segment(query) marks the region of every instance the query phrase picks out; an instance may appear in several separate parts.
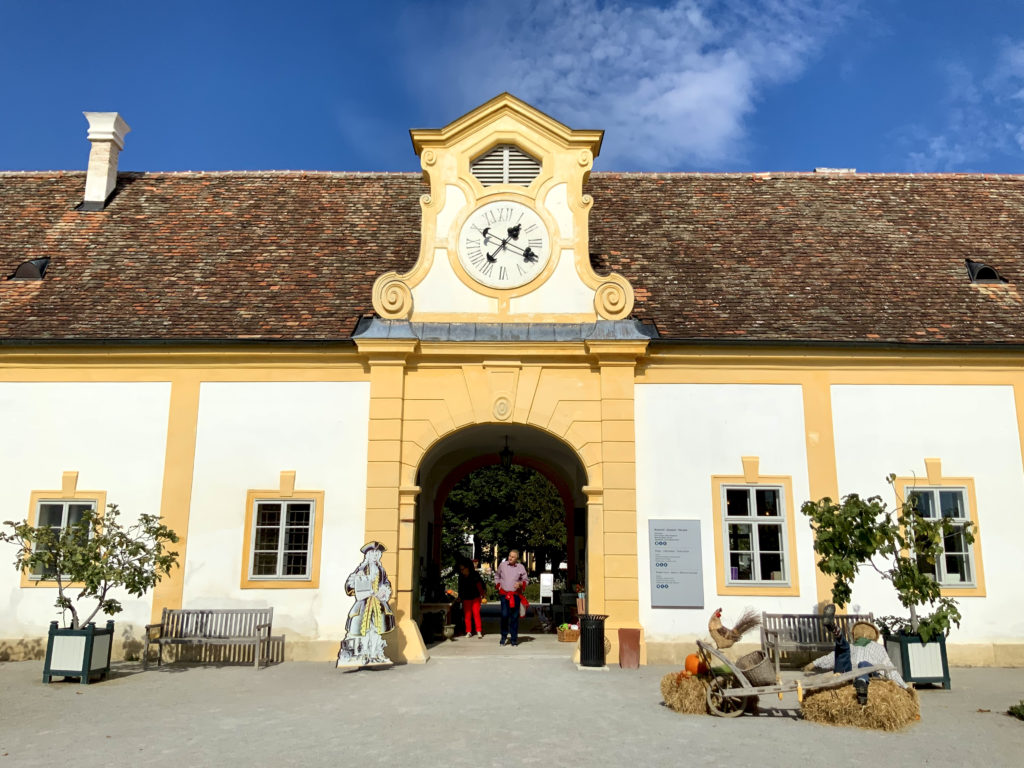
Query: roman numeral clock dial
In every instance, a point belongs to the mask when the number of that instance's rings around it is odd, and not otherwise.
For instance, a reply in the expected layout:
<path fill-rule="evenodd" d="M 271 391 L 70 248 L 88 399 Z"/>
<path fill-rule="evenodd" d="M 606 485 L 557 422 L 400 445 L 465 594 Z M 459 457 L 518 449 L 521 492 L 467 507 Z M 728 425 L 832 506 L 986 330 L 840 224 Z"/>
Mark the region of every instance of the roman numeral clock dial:
<path fill-rule="evenodd" d="M 540 216 L 528 206 L 513 201 L 498 201 L 483 205 L 472 213 L 460 230 L 457 251 L 460 262 L 467 273 L 480 284 L 497 289 L 510 289 L 519 287 L 531 281 L 542 272 L 550 257 L 550 241 L 547 230 Z"/>

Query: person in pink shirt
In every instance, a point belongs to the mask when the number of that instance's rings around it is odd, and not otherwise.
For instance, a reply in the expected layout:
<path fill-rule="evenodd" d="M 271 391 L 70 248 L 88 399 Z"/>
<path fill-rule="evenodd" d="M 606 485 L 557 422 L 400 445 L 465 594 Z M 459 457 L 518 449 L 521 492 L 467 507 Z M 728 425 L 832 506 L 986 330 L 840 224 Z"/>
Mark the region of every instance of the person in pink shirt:
<path fill-rule="evenodd" d="M 523 603 L 523 592 L 528 581 L 528 577 L 525 567 L 518 562 L 519 554 L 518 550 L 510 550 L 506 559 L 499 564 L 495 576 L 495 585 L 501 596 L 501 611 L 500 628 L 501 636 L 500 645 L 505 646 L 510 637 L 509 644 L 514 647 L 518 645 L 518 632 L 520 613 L 520 607 Z"/>

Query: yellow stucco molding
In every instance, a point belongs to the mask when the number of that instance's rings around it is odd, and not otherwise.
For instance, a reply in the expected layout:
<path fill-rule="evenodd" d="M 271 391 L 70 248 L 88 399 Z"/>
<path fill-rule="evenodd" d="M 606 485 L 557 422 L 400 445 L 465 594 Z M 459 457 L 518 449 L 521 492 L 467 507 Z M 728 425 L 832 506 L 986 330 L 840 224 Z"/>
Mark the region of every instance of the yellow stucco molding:
<path fill-rule="evenodd" d="M 271 490 L 249 489 L 246 495 L 243 532 L 240 589 L 319 589 L 323 521 L 325 516 L 325 492 L 321 490 L 295 490 L 296 474 L 294 470 L 280 471 L 278 488 Z M 287 502 L 311 501 L 313 508 L 313 532 L 309 576 L 303 579 L 275 577 L 251 577 L 251 568 L 254 543 L 255 507 L 259 501 L 279 500 Z"/>
<path fill-rule="evenodd" d="M 152 622 L 160 622 L 163 608 L 178 609 L 182 607 L 187 552 L 200 398 L 200 377 L 194 372 L 181 372 L 172 377 L 160 511 L 162 522 L 176 532 L 179 538 L 176 548 L 179 554 L 179 563 L 154 587 L 151 611 Z"/>
<path fill-rule="evenodd" d="M 349 342 L 334 344 L 290 344 L 286 347 L 240 347 L 232 344 L 191 346 L 187 345 L 121 346 L 72 345 L 23 348 L 6 348 L 0 356 L 0 368 L 6 381 L 33 380 L 31 376 L 41 376 L 43 381 L 167 381 L 172 374 L 201 371 L 203 381 L 365 380 L 361 360 Z"/>
<path fill-rule="evenodd" d="M 79 474 L 77 471 L 66 471 L 62 473 L 61 484 L 63 498 L 68 499 L 75 498 Z"/>
<path fill-rule="evenodd" d="M 914 477 L 896 477 L 894 484 L 895 491 L 901 503 L 906 499 L 908 493 L 916 488 L 957 488 L 966 491 L 968 510 L 968 518 L 972 522 L 975 540 L 971 547 L 974 564 L 975 577 L 973 586 L 943 586 L 941 591 L 944 596 L 955 597 L 985 597 L 986 593 L 982 548 L 981 530 L 974 479 L 969 477 L 945 477 L 942 472 L 942 462 L 940 458 L 924 458 L 925 479 Z"/>
<path fill-rule="evenodd" d="M 944 384 L 1021 384 L 1020 370 L 1024 365 L 1024 352 L 1012 350 L 946 350 L 906 348 L 896 349 L 798 347 L 773 348 L 763 345 L 735 346 L 726 347 L 712 344 L 678 345 L 663 342 L 650 349 L 638 372 L 638 382 L 660 383 L 679 380 L 680 375 L 701 383 L 777 383 L 783 380 L 792 380 L 793 370 L 828 373 L 832 384 L 886 383 L 891 384 L 934 382 L 926 377 L 941 373 Z"/>
<path fill-rule="evenodd" d="M 409 132 L 431 191 L 421 198 L 421 242 L 418 260 L 407 273 L 387 272 L 376 280 L 373 291 L 373 308 L 383 318 L 438 322 L 591 322 L 599 319 L 616 320 L 630 316 L 635 301 L 632 285 L 620 274 L 599 275 L 593 271 L 589 256 L 588 218 L 594 200 L 582 192 L 604 137 L 601 131 L 573 130 L 506 92 L 439 129 L 420 129 Z M 529 207 L 539 215 L 551 238 L 551 255 L 541 272 L 525 285 L 504 289 L 484 286 L 467 274 L 457 254 L 459 232 L 475 210 L 486 203 L 512 201 Z M 593 313 L 582 313 L 578 304 L 569 317 L 558 317 L 557 307 L 529 310 L 517 310 L 514 301 L 540 288 L 555 274 L 561 260 L 568 258 L 581 285 L 594 292 Z M 494 300 L 494 312 L 467 309 L 464 313 L 457 304 L 448 311 L 431 310 L 420 316 L 415 293 L 434 269 L 442 268 L 441 260 L 461 284 L 477 295 Z M 514 144 L 540 162 L 540 173 L 526 185 L 503 183 L 485 186 L 471 172 L 472 161 L 500 144 Z"/>
<path fill-rule="evenodd" d="M 64 471 L 61 476 L 60 489 L 56 490 L 34 490 L 30 493 L 29 508 L 27 519 L 29 525 L 36 526 L 38 522 L 38 512 L 40 504 L 48 501 L 57 502 L 80 501 L 88 501 L 93 503 L 98 514 L 102 516 L 106 508 L 107 491 L 93 490 L 78 490 L 77 486 L 79 475 L 79 471 Z M 32 577 L 30 573 L 22 571 L 20 577 L 20 587 L 25 588 L 57 588 L 57 582 L 53 580 L 46 580 Z M 65 584 L 64 587 L 75 586 L 82 586 L 79 584 Z"/>
<path fill-rule="evenodd" d="M 566 147 L 577 148 L 580 162 L 584 162 L 583 149 L 591 153 L 585 160 L 589 164 L 599 153 L 604 131 L 598 130 L 573 130 L 509 93 L 504 92 L 439 129 L 411 129 L 410 134 L 414 149 L 424 164 L 431 165 L 436 161 L 436 156 L 423 157 L 424 151 L 431 148 L 451 146 L 467 136 L 473 136 L 489 125 L 496 123 L 503 116 L 510 115 L 549 139 Z"/>
<path fill-rule="evenodd" d="M 419 343 L 417 339 L 397 339 L 357 338 L 355 342 L 359 353 L 369 362 L 374 365 L 392 365 L 403 366 L 409 356 L 417 350 Z M 374 389 L 371 393 L 371 397 L 381 396 L 380 392 Z M 384 393 L 383 396 L 392 396 Z"/>
<path fill-rule="evenodd" d="M 716 583 L 718 595 L 771 596 L 799 596 L 799 572 L 796 542 L 796 503 L 793 493 L 791 476 L 778 476 L 760 475 L 758 456 L 743 456 L 741 460 L 743 475 L 712 475 L 711 480 Z M 782 508 L 786 530 L 786 543 L 785 562 L 788 580 L 778 587 L 764 581 L 753 584 L 728 584 L 724 571 L 729 565 L 726 543 L 723 498 L 724 488 L 728 486 L 743 487 L 755 489 L 759 486 L 777 487 L 782 490 Z"/>
<path fill-rule="evenodd" d="M 835 452 L 834 429 L 831 399 L 831 383 L 829 374 L 816 371 L 803 374 L 800 380 L 802 395 L 808 479 L 809 498 L 816 501 L 826 497 L 839 500 L 837 460 Z M 834 582 L 832 577 L 822 572 L 818 566 L 817 556 L 813 554 L 815 565 L 815 588 L 819 607 L 830 603 Z M 793 500 L 795 516 L 795 500 Z"/>

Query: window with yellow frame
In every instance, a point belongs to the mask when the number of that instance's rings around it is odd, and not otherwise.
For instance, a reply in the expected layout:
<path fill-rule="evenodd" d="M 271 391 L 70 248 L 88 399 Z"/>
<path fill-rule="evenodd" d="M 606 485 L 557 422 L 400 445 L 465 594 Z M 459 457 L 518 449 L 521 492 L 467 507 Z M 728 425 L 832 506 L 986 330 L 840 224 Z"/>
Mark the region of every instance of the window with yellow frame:
<path fill-rule="evenodd" d="M 744 475 L 733 476 L 719 475 L 712 476 L 717 592 L 722 595 L 799 595 L 799 582 L 795 562 L 795 527 L 791 476 L 763 476 L 759 474 L 757 457 L 742 457 Z"/>
<path fill-rule="evenodd" d="M 925 459 L 926 478 L 902 477 L 895 480 L 895 490 L 901 499 L 914 502 L 918 511 L 925 517 L 932 520 L 943 518 L 953 523 L 954 531 L 943 539 L 943 555 L 933 563 L 918 563 L 924 573 L 929 573 L 942 585 L 942 594 L 950 596 L 984 596 L 985 588 L 975 491 L 973 478 L 942 477 L 941 459 Z M 973 544 L 967 544 L 962 531 L 967 522 L 973 523 L 972 529 L 975 539 Z"/>
<path fill-rule="evenodd" d="M 245 519 L 245 540 L 241 579 L 241 588 L 319 588 L 320 554 L 324 508 L 324 491 L 294 490 L 294 472 L 282 472 L 280 487 L 276 490 L 251 490 L 247 492 Z"/>
<path fill-rule="evenodd" d="M 49 526 L 58 529 L 63 529 L 80 521 L 86 511 L 98 511 L 102 514 L 106 507 L 107 493 L 102 491 L 77 490 L 78 474 L 75 470 L 62 473 L 60 490 L 35 490 L 31 492 L 28 519 L 29 524 L 36 527 Z M 39 570 L 30 573 L 22 572 L 20 583 L 21 587 L 36 587 L 53 588 L 57 586 L 54 573 Z"/>

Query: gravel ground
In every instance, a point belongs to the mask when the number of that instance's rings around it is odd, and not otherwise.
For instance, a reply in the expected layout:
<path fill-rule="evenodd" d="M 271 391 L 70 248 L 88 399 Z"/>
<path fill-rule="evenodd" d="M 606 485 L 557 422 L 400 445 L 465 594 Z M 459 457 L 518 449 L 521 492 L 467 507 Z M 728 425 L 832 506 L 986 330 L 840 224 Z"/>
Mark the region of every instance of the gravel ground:
<path fill-rule="evenodd" d="M 325 663 L 283 663 L 256 672 L 249 666 L 169 665 L 143 673 L 136 663 L 117 663 L 110 680 L 85 687 L 73 681 L 41 685 L 41 662 L 0 663 L 0 767 L 73 764 L 82 768 L 113 765 L 264 766 L 375 764 L 469 766 L 509 765 L 592 766 L 711 764 L 741 768 L 748 766 L 907 764 L 936 766 L 1024 766 L 1024 723 L 1004 714 L 1008 706 L 1024 699 L 1024 669 L 954 669 L 952 691 L 922 690 L 922 720 L 902 733 L 891 734 L 817 725 L 800 720 L 796 699 L 761 701 L 769 711 L 732 720 L 675 714 L 660 703 L 659 680 L 671 668 L 650 666 L 637 670 L 580 671 L 566 658 L 531 652 L 529 644 L 497 653 L 495 638 L 484 638 L 478 647 L 495 646 L 486 653 L 435 658 L 425 665 L 342 672 Z"/>

